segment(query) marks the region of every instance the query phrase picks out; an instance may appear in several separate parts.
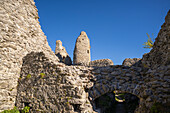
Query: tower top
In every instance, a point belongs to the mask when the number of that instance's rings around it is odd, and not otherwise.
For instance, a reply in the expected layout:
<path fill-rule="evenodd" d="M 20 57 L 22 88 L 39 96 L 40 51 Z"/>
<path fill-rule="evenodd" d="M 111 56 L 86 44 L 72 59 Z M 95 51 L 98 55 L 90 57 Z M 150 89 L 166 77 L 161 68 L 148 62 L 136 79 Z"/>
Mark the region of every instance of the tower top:
<path fill-rule="evenodd" d="M 81 31 L 80 35 L 86 35 L 87 36 L 86 32 L 85 31 Z"/>

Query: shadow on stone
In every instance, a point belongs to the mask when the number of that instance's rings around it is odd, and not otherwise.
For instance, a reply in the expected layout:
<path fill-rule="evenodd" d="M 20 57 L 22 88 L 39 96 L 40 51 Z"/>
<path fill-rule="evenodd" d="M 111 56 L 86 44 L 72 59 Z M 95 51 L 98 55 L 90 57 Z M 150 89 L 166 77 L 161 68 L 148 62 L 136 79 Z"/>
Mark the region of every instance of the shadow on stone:
<path fill-rule="evenodd" d="M 116 94 L 112 92 L 108 92 L 110 93 L 107 93 L 94 100 L 94 105 L 93 103 L 94 109 L 95 111 L 99 113 L 134 113 L 137 108 L 138 108 L 139 104 L 139 98 L 136 96 L 132 94 L 128 93 L 118 93 L 120 94 L 116 93 Z"/>

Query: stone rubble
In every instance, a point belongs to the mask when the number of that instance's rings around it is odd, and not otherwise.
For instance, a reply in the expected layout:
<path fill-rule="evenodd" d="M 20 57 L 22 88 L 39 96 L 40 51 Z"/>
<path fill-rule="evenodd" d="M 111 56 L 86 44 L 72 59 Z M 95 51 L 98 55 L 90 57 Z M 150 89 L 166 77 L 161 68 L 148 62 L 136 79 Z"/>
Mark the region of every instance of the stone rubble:
<path fill-rule="evenodd" d="M 60 62 L 61 62 L 67 65 L 71 65 L 72 63 L 71 59 L 68 54 L 66 50 L 62 45 L 62 42 L 59 40 L 57 40 L 56 43 L 55 53 L 58 58 L 59 58 Z"/>
<path fill-rule="evenodd" d="M 113 65 L 113 61 L 109 59 L 101 59 L 99 60 L 95 60 L 90 62 L 90 66 L 100 66 L 98 67 L 104 66 L 108 66 Z"/>
<path fill-rule="evenodd" d="M 130 66 L 129 67 L 136 64 L 138 62 L 140 61 L 138 60 L 142 60 L 140 58 L 136 58 L 130 59 L 132 58 L 127 58 L 123 61 L 122 65 L 126 66 Z"/>

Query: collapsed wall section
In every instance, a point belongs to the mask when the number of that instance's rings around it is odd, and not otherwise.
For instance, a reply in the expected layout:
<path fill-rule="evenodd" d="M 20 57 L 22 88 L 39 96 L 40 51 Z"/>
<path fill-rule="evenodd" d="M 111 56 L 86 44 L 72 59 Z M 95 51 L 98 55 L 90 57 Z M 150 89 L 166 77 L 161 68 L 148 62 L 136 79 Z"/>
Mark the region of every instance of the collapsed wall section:
<path fill-rule="evenodd" d="M 52 62 L 50 62 L 48 58 L 41 52 L 36 53 L 32 52 L 23 58 L 23 64 L 21 69 L 21 73 L 18 84 L 18 90 L 16 102 L 16 106 L 20 109 L 22 109 L 26 106 L 30 106 L 30 112 L 33 113 L 41 112 L 50 113 L 75 113 L 79 112 L 84 113 L 90 112 L 91 113 L 95 113 L 93 110 L 89 100 L 88 99 L 88 92 L 84 90 L 88 86 L 92 86 L 91 81 L 90 83 L 89 76 L 90 72 L 87 67 L 79 66 L 67 66 L 62 63 L 60 64 L 55 64 Z"/>

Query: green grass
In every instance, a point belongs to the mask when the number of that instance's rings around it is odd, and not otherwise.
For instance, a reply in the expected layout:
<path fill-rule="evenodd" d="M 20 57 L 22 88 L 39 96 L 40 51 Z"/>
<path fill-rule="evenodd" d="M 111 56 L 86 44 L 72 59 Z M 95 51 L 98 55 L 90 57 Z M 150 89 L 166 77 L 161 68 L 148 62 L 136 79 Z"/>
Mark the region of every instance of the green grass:
<path fill-rule="evenodd" d="M 26 106 L 27 107 L 23 107 L 25 108 L 20 111 L 22 112 L 20 112 L 16 106 L 12 109 L 10 110 L 5 110 L 0 113 L 30 113 L 29 112 L 30 107 Z"/>

